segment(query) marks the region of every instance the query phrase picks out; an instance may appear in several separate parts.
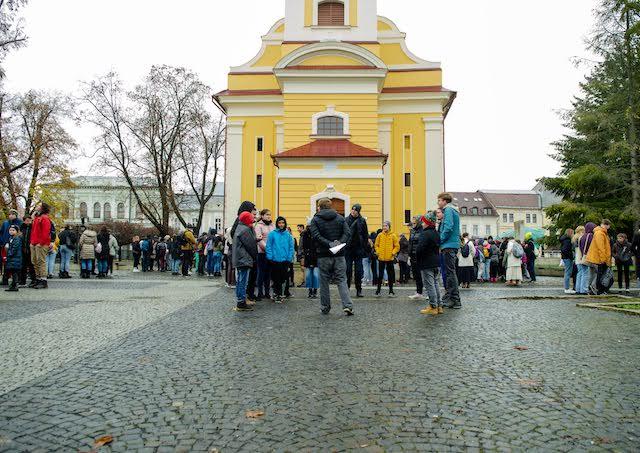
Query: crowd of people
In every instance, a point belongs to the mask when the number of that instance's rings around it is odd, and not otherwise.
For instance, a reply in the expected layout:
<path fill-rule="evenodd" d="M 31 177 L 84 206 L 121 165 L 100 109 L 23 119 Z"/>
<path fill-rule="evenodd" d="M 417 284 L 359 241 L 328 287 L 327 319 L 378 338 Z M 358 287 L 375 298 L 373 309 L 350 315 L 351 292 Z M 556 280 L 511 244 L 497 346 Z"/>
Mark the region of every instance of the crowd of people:
<path fill-rule="evenodd" d="M 134 272 L 169 272 L 173 275 L 224 277 L 228 287 L 236 287 L 237 311 L 249 311 L 259 301 L 267 299 L 280 303 L 292 296 L 292 288 L 296 287 L 295 262 L 303 269 L 302 280 L 296 286 L 307 288 L 309 299 L 320 298 L 322 314 L 331 310 L 329 284 L 337 285 L 344 311 L 348 316 L 354 313 L 350 290 L 354 285 L 356 298 L 364 297 L 363 285 L 374 285 L 374 297 L 381 297 L 383 286 L 388 290 L 388 297 L 395 298 L 395 284 L 408 284 L 412 278 L 417 291 L 410 298 L 430 302 L 421 313 L 435 315 L 444 314 L 444 308 L 461 309 L 460 289 L 468 288 L 474 283 L 505 283 L 510 286 L 518 286 L 525 282 L 536 282 L 537 249 L 531 233 L 527 233 L 522 242 L 512 237 L 475 239 L 460 231 L 460 218 L 448 192 L 438 196 L 438 209 L 412 219 L 408 235 L 395 233 L 390 222 L 386 220 L 378 231 L 370 232 L 361 204 L 354 204 L 345 218 L 335 211 L 329 199 L 320 200 L 317 213 L 305 224 L 297 225 L 298 241 L 283 216 L 274 219 L 268 208 L 258 212 L 253 202 L 245 201 L 240 207 L 234 224 L 223 233 L 212 229 L 197 237 L 188 229 L 177 235 L 134 237 L 131 244 Z M 19 219 L 17 211 L 12 210 L 0 230 L 3 270 L 2 285 L 15 292 L 20 286 L 44 290 L 55 273 L 56 259 L 59 255 L 59 278 L 70 278 L 71 259 L 75 256 L 80 263 L 80 278 L 110 278 L 121 248 L 114 234 L 104 226 L 98 231 L 83 227 L 78 233 L 68 224 L 59 233 L 49 217 L 49 205 L 41 203 L 33 214 Z M 613 265 L 617 268 L 619 290 L 630 291 L 630 267 L 640 260 L 640 231 L 630 243 L 625 234 L 619 234 L 614 242 L 609 236 L 610 222 L 605 218 L 598 227 L 593 222 L 568 231 L 560 238 L 565 294 L 598 295 L 608 292 L 614 282 Z M 440 280 L 444 287 L 444 295 L 440 294 Z M 396 280 L 396 264 L 399 272 Z"/>

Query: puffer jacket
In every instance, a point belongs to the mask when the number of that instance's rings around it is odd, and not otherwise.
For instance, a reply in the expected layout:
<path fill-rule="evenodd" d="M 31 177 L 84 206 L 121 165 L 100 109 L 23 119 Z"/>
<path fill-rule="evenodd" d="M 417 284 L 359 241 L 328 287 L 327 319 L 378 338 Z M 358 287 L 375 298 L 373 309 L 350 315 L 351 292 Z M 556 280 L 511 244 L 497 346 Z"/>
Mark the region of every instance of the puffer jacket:
<path fill-rule="evenodd" d="M 258 252 L 262 254 L 266 253 L 266 249 L 268 238 L 271 232 L 275 230 L 275 225 L 273 221 L 267 225 L 261 220 L 255 225 L 254 230 L 256 238 L 261 237 L 261 239 L 258 243 Z"/>
<path fill-rule="evenodd" d="M 574 245 L 571 237 L 566 235 L 562 235 L 559 240 L 561 245 L 561 258 L 563 259 L 574 260 L 575 256 L 574 251 Z"/>
<path fill-rule="evenodd" d="M 376 238 L 375 245 L 375 250 L 379 261 L 388 262 L 393 261 L 400 249 L 399 241 L 397 235 L 391 231 L 386 232 L 382 231 Z"/>
<path fill-rule="evenodd" d="M 587 262 L 598 265 L 603 264 L 610 265 L 612 256 L 611 251 L 611 245 L 608 233 L 603 227 L 595 227 L 593 239 L 586 258 Z"/>
<path fill-rule="evenodd" d="M 258 251 L 255 233 L 253 229 L 240 222 L 239 222 L 235 230 L 235 235 L 233 239 L 232 258 L 232 263 L 234 268 L 251 268 L 257 260 Z"/>
<path fill-rule="evenodd" d="M 191 251 L 195 250 L 197 243 L 197 242 L 194 235 L 193 234 L 190 230 L 186 230 L 183 235 L 184 243 L 181 247 L 182 252 L 183 251 Z"/>
<path fill-rule="evenodd" d="M 8 244 L 7 253 L 6 269 L 11 270 L 20 270 L 22 267 L 22 261 L 23 257 L 22 252 L 22 237 L 18 235 L 16 236 L 10 237 Z"/>
<path fill-rule="evenodd" d="M 112 235 L 110 235 L 108 244 L 109 248 L 109 252 L 110 256 L 114 257 L 117 256 L 118 252 L 119 245 L 117 239 Z"/>
<path fill-rule="evenodd" d="M 370 250 L 368 238 L 369 236 L 368 227 L 365 219 L 361 216 L 355 217 L 348 215 L 345 220 L 350 230 L 350 238 L 346 248 L 349 252 L 349 254 L 355 258 L 363 258 L 369 254 Z"/>
<path fill-rule="evenodd" d="M 86 229 L 82 234 L 78 243 L 78 245 L 80 252 L 80 258 L 86 260 L 91 260 L 95 259 L 95 246 L 97 243 L 97 234 L 94 230 Z"/>
<path fill-rule="evenodd" d="M 350 230 L 344 218 L 332 209 L 323 209 L 316 213 L 309 226 L 309 229 L 315 245 L 318 258 L 344 256 L 345 252 L 344 248 L 335 255 L 331 253 L 330 249 L 333 242 L 344 244 L 348 243 L 350 236 Z"/>
<path fill-rule="evenodd" d="M 418 248 L 418 244 L 419 244 L 422 233 L 424 231 L 421 225 L 417 225 L 417 226 L 410 229 L 409 246 L 409 254 L 412 258 L 416 256 Z"/>
<path fill-rule="evenodd" d="M 270 233 L 267 241 L 266 252 L 266 256 L 268 260 L 278 263 L 293 262 L 295 253 L 294 246 L 294 241 L 292 235 L 285 229 L 281 230 L 277 229 Z"/>
<path fill-rule="evenodd" d="M 416 247 L 416 259 L 419 270 L 430 269 L 436 269 L 440 267 L 440 246 L 439 248 L 440 241 L 440 237 L 434 227 L 429 227 L 422 230 L 422 233 L 418 237 L 418 244 Z"/>

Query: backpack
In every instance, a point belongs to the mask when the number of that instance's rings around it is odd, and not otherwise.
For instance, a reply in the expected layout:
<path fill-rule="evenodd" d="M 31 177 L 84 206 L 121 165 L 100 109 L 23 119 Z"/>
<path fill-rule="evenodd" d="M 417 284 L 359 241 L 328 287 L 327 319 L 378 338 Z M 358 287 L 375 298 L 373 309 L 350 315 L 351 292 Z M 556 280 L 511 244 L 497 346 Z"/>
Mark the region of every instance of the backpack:
<path fill-rule="evenodd" d="M 156 254 L 163 255 L 166 253 L 167 249 L 167 244 L 164 242 L 159 242 L 156 246 Z"/>
<path fill-rule="evenodd" d="M 614 276 L 613 271 L 611 267 L 608 267 L 607 269 L 602 276 L 601 279 L 600 283 L 602 287 L 604 287 L 607 291 L 613 286 L 614 280 Z"/>
<path fill-rule="evenodd" d="M 463 258 L 468 258 L 470 254 L 470 249 L 469 242 L 468 242 L 462 247 L 461 254 Z"/>
<path fill-rule="evenodd" d="M 142 240 L 140 243 L 140 249 L 144 252 L 148 252 L 150 247 L 149 242 L 148 240 Z"/>
<path fill-rule="evenodd" d="M 617 253 L 615 257 L 615 259 L 621 263 L 630 263 L 632 260 L 631 248 L 626 245 L 622 246 L 624 247 L 619 248 Z"/>
<path fill-rule="evenodd" d="M 55 224 L 52 222 L 50 222 L 51 227 L 50 234 L 51 242 L 55 242 L 56 238 L 56 231 Z"/>
<path fill-rule="evenodd" d="M 516 242 L 513 247 L 512 249 L 512 253 L 515 258 L 522 258 L 524 255 L 524 250 L 522 246 L 518 243 Z"/>
<path fill-rule="evenodd" d="M 186 245 L 187 242 L 185 238 L 184 237 L 184 232 L 183 234 L 177 237 L 176 240 L 177 247 L 180 248 L 185 245 Z"/>

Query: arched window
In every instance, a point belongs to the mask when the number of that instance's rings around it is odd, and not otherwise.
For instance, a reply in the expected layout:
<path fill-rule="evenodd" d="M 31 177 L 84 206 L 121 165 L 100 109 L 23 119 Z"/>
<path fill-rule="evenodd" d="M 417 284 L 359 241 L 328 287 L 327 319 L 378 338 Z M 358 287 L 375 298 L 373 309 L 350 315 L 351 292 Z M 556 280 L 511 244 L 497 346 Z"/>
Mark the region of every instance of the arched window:
<path fill-rule="evenodd" d="M 340 136 L 344 135 L 344 122 L 343 118 L 335 116 L 326 116 L 318 119 L 317 124 L 317 136 Z"/>
<path fill-rule="evenodd" d="M 111 207 L 110 203 L 105 203 L 104 206 L 104 219 L 106 220 L 110 220 L 111 218 Z"/>
<path fill-rule="evenodd" d="M 79 209 L 81 219 L 82 218 L 87 218 L 88 216 L 88 208 L 86 203 L 81 201 Z"/>
<path fill-rule="evenodd" d="M 117 206 L 117 218 L 120 219 L 125 219 L 125 207 L 124 203 L 119 203 Z"/>
<path fill-rule="evenodd" d="M 93 212 L 93 218 L 99 219 L 100 217 L 101 219 L 101 207 L 100 203 L 96 202 L 94 205 Z"/>
<path fill-rule="evenodd" d="M 345 22 L 344 18 L 345 14 L 345 8 L 343 2 L 331 1 L 326 1 L 318 5 L 318 26 L 344 26 Z"/>

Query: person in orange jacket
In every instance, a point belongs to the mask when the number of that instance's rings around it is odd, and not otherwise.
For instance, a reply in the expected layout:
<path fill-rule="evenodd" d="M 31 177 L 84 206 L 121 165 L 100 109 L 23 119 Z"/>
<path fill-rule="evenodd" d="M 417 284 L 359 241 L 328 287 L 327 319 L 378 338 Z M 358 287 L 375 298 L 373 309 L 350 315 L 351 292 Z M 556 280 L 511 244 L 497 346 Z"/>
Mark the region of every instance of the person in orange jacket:
<path fill-rule="evenodd" d="M 597 295 L 602 294 L 609 290 L 602 285 L 602 278 L 611 264 L 612 259 L 611 248 L 611 243 L 608 232 L 611 226 L 611 222 L 607 219 L 603 219 L 600 226 L 595 228 L 592 242 L 587 255 L 586 260 L 591 266 L 590 275 L 590 288 L 591 292 Z"/>

